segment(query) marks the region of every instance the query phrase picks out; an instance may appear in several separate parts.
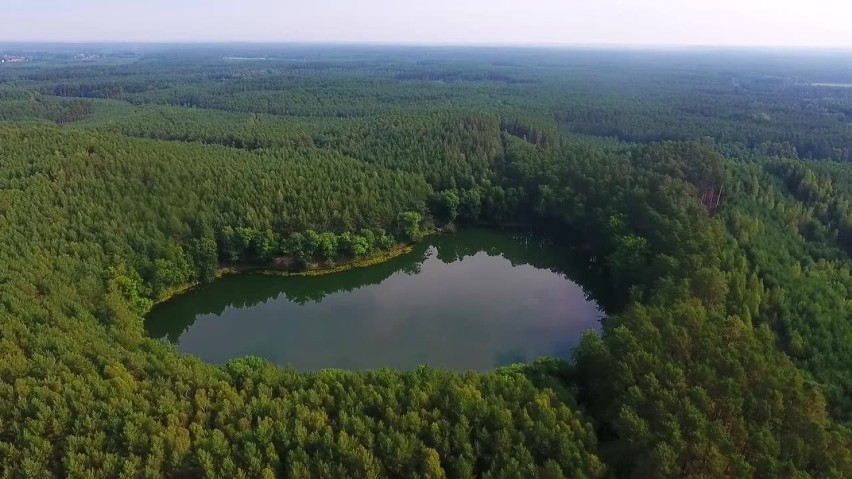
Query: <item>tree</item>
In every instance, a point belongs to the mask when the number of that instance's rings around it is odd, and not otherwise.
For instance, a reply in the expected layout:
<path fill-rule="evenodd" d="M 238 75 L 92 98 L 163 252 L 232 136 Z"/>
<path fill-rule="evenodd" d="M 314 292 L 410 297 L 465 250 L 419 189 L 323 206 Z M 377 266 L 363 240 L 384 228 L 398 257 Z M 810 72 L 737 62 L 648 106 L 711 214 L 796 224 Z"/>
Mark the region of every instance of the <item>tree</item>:
<path fill-rule="evenodd" d="M 402 237 L 409 242 L 417 242 L 422 240 L 423 235 L 421 228 L 422 217 L 419 213 L 410 211 L 402 213 L 398 216 L 398 227 Z"/>
<path fill-rule="evenodd" d="M 214 280 L 216 275 L 218 254 L 217 253 L 217 246 L 215 240 L 209 236 L 205 236 L 200 238 L 194 238 L 189 242 L 188 249 L 188 253 L 193 262 L 198 280 L 204 283 L 210 282 Z"/>
<path fill-rule="evenodd" d="M 366 254 L 369 249 L 369 245 L 367 240 L 365 237 L 347 232 L 342 235 L 339 240 L 339 246 L 341 253 L 350 257 L 357 257 Z"/>
<path fill-rule="evenodd" d="M 117 266 L 109 268 L 109 278 L 107 286 L 107 291 L 118 294 L 125 299 L 133 312 L 137 317 L 141 317 L 145 315 L 153 305 L 153 301 L 149 297 L 148 289 L 139 274 L 135 270 L 129 269 L 124 263 Z"/>
<path fill-rule="evenodd" d="M 338 246 L 338 237 L 333 233 L 327 232 L 319 234 L 318 241 L 318 255 L 324 259 L 332 259 L 337 254 Z"/>
<path fill-rule="evenodd" d="M 481 213 L 482 205 L 482 197 L 479 189 L 469 189 L 463 191 L 460 198 L 459 215 L 462 220 L 469 222 L 475 222 L 478 220 Z"/>
<path fill-rule="evenodd" d="M 454 190 L 448 190 L 436 194 L 432 201 L 432 211 L 435 217 L 446 223 L 454 221 L 458 215 L 461 202 L 458 193 Z"/>

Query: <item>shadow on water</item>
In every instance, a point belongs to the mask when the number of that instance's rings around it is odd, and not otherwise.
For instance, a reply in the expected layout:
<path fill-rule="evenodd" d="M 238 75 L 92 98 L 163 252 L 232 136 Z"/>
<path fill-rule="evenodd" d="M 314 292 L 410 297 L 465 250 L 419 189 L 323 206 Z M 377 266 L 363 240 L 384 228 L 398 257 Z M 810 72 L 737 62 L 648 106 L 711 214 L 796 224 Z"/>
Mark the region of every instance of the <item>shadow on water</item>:
<path fill-rule="evenodd" d="M 146 327 L 151 337 L 166 338 L 171 342 L 177 342 L 181 334 L 194 323 L 199 315 L 221 315 L 228 308 L 249 308 L 282 297 L 293 303 L 300 305 L 322 302 L 327 296 L 342 292 L 349 292 L 372 285 L 378 285 L 395 274 L 416 275 L 430 253 L 430 244 L 420 244 L 412 252 L 384 263 L 327 275 L 299 277 L 295 276 L 283 277 L 252 273 L 227 276 L 193 290 L 154 307 L 146 321 Z"/>

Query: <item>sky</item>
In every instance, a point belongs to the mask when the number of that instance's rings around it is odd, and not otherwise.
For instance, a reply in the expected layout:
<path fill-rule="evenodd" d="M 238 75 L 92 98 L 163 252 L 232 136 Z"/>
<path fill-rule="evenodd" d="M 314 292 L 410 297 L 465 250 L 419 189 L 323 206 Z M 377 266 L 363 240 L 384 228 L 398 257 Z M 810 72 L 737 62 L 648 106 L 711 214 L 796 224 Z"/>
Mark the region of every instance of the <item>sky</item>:
<path fill-rule="evenodd" d="M 852 2 L 843 0 L 393 0 L 1 0 L 0 5 L 0 41 L 44 41 L 211 42 L 224 41 L 443 44 L 699 46 L 778 46 L 852 48 Z"/>

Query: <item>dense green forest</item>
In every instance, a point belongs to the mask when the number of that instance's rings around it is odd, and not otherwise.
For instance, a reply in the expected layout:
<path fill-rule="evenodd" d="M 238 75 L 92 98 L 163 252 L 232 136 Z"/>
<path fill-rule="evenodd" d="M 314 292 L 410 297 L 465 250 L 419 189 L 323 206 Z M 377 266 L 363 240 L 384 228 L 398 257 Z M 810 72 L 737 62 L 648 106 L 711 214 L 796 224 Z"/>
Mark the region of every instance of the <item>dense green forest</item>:
<path fill-rule="evenodd" d="M 0 67 L 0 477 L 852 477 L 852 87 L 852 67 L 844 53 L 716 51 L 639 52 L 521 49 L 233 45 L 61 46 L 15 45 L 34 61 Z M 563 249 L 587 264 L 583 285 L 607 311 L 602 333 L 587 332 L 571 358 L 545 359 L 488 372 L 459 374 L 424 367 L 411 371 L 302 373 L 248 357 L 218 367 L 178 353 L 167 343 L 146 337 L 142 320 L 153 304 L 180 287 L 213 280 L 222 266 L 295 261 L 295 267 L 367 257 L 451 223 L 544 230 Z M 79 54 L 97 54 L 97 61 L 77 61 Z"/>

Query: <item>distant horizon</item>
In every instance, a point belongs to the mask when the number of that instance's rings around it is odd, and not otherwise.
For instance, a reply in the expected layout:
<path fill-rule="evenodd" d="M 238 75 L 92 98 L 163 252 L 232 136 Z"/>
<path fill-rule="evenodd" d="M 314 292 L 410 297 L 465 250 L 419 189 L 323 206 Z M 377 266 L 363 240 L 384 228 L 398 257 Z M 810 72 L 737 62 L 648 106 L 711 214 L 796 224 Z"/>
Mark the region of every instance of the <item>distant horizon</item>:
<path fill-rule="evenodd" d="M 72 43 L 311 43 L 446 46 L 605 46 L 651 48 L 690 47 L 828 49 L 852 49 L 852 29 L 848 28 L 848 19 L 852 17 L 852 3 L 833 0 L 716 0 L 712 2 L 673 0 L 599 0 L 593 3 L 576 0 L 529 0 L 521 5 L 513 0 L 396 0 L 360 0 L 356 3 L 343 0 L 239 0 L 81 0 L 5 0 L 0 12 L 5 23 L 0 42 Z"/>
<path fill-rule="evenodd" d="M 21 45 L 45 45 L 68 46 L 82 45 L 101 46 L 109 45 L 184 46 L 317 46 L 376 47 L 407 47 L 480 48 L 560 49 L 615 50 L 731 50 L 822 51 L 852 52 L 852 46 L 820 46 L 804 45 L 712 44 L 676 44 L 654 43 L 645 44 L 633 43 L 518 43 L 470 42 L 466 43 L 444 42 L 365 41 L 305 41 L 293 40 L 271 41 L 241 40 L 70 40 L 16 40 L 0 38 L 0 46 Z"/>

